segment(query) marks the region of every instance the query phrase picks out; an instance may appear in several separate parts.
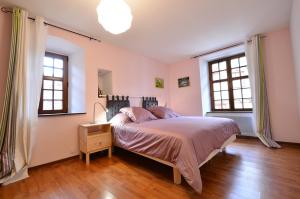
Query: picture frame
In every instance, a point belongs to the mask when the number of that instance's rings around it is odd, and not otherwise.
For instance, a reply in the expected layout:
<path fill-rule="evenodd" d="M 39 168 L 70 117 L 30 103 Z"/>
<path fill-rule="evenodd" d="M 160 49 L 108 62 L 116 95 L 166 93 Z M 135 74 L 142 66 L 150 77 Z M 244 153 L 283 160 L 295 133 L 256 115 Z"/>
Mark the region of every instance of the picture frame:
<path fill-rule="evenodd" d="M 155 78 L 155 87 L 158 88 L 164 88 L 164 79 L 160 78 Z"/>
<path fill-rule="evenodd" d="M 190 82 L 189 77 L 182 77 L 184 78 L 179 78 L 178 81 L 178 86 L 179 88 L 186 87 L 190 86 Z"/>

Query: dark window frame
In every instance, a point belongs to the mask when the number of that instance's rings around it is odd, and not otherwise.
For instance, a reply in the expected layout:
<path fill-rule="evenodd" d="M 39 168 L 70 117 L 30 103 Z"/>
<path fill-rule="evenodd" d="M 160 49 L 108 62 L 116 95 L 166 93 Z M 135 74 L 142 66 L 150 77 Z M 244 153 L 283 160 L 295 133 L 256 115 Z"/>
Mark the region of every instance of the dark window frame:
<path fill-rule="evenodd" d="M 214 112 L 251 112 L 253 108 L 235 108 L 234 105 L 234 100 L 235 100 L 233 92 L 233 80 L 240 80 L 249 78 L 249 75 L 245 76 L 236 77 L 232 77 L 231 68 L 231 63 L 230 63 L 232 59 L 240 58 L 245 56 L 245 53 L 241 53 L 239 54 L 211 61 L 208 64 L 210 91 L 210 95 L 211 101 L 210 99 L 211 107 L 211 111 Z M 228 82 L 229 102 L 229 109 L 216 109 L 215 106 L 213 83 L 221 82 L 225 82 L 226 81 Z M 213 78 L 212 65 L 218 63 L 224 62 L 225 60 L 227 67 L 226 66 L 227 75 L 227 79 L 213 80 Z M 242 96 L 241 100 L 246 99 L 251 99 L 249 98 L 243 98 L 243 96 Z M 248 68 L 248 64 L 246 66 L 242 66 Z M 239 68 L 243 68 L 240 65 Z M 222 103 L 222 99 L 221 97 L 221 101 Z M 224 71 L 226 70 L 221 70 Z"/>
<path fill-rule="evenodd" d="M 50 52 L 45 52 L 45 57 L 50 57 L 54 59 L 56 58 L 64 60 L 63 61 L 63 76 L 62 78 L 56 77 L 43 76 L 43 80 L 40 98 L 39 108 L 38 110 L 38 114 L 52 114 L 67 113 L 68 111 L 68 56 L 58 54 Z M 47 90 L 48 89 L 43 89 L 44 87 L 44 80 L 49 80 L 56 81 L 54 80 L 62 81 L 63 83 L 63 100 L 62 98 L 63 104 L 63 109 L 61 110 L 43 110 L 43 101 L 44 103 L 43 96 L 43 90 Z M 54 106 L 54 96 L 53 96 L 52 98 L 52 106 Z M 54 91 L 54 86 L 53 84 L 53 88 L 52 90 Z M 54 92 L 53 93 L 53 94 L 54 95 Z"/>

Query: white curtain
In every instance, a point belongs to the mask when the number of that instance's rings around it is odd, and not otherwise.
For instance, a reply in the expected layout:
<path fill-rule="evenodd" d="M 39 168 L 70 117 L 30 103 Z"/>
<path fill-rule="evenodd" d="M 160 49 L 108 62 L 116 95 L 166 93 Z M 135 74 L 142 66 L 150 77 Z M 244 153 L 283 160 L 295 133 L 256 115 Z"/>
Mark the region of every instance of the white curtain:
<path fill-rule="evenodd" d="M 28 177 L 28 169 L 31 158 L 31 151 L 34 144 L 35 132 L 35 127 L 38 116 L 38 110 L 42 81 L 42 76 L 43 70 L 42 65 L 45 52 L 47 35 L 47 28 L 44 24 L 43 18 L 37 16 L 35 21 L 29 20 L 27 11 L 22 10 L 21 13 L 22 18 L 21 23 L 24 23 L 24 27 L 20 34 L 21 38 L 17 49 L 20 55 L 16 61 L 15 80 L 16 80 L 13 92 L 15 92 L 17 109 L 16 118 L 16 132 L 15 155 L 14 159 L 15 169 L 11 176 L 4 180 L 4 184 L 8 184 Z"/>
<path fill-rule="evenodd" d="M 252 96 L 253 110 L 253 119 L 252 117 L 253 124 L 253 128 L 255 132 L 262 142 L 268 147 L 277 148 L 281 148 L 272 138 L 270 122 L 269 106 L 268 103 L 267 88 L 265 79 L 265 75 L 263 59 L 262 47 L 261 36 L 257 35 L 251 38 L 251 42 L 245 41 L 246 50 L 246 54 L 248 63 L 250 83 L 251 83 Z"/>

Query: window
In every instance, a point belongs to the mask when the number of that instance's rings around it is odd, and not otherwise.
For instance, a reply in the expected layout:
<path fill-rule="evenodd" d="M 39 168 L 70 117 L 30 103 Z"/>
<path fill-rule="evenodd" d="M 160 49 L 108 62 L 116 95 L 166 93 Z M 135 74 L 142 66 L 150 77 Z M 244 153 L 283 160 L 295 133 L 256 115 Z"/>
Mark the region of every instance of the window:
<path fill-rule="evenodd" d="M 209 62 L 209 70 L 211 101 L 211 107 L 212 111 L 252 111 L 251 91 L 249 78 L 248 73 L 247 60 L 245 54 L 240 54 L 235 56 L 225 58 Z"/>
<path fill-rule="evenodd" d="M 46 52 L 45 54 L 43 66 L 43 80 L 41 94 L 39 109 L 39 114 L 47 114 L 64 113 L 68 113 L 68 57 L 52 53 Z"/>

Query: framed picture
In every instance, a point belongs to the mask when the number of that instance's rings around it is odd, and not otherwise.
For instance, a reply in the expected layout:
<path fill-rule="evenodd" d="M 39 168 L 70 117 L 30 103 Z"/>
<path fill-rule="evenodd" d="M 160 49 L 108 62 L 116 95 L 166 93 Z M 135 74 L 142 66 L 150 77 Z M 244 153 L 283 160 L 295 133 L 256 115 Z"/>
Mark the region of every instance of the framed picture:
<path fill-rule="evenodd" d="M 158 88 L 164 88 L 164 79 L 160 78 L 155 78 L 155 87 Z"/>
<path fill-rule="evenodd" d="M 178 81 L 178 86 L 179 88 L 184 87 L 190 86 L 190 84 L 189 77 L 182 77 L 184 78 L 179 78 Z"/>

